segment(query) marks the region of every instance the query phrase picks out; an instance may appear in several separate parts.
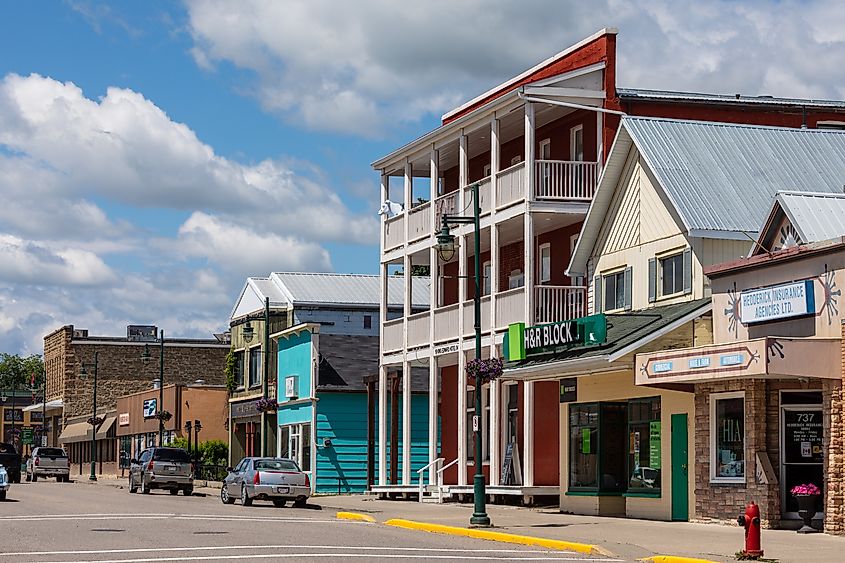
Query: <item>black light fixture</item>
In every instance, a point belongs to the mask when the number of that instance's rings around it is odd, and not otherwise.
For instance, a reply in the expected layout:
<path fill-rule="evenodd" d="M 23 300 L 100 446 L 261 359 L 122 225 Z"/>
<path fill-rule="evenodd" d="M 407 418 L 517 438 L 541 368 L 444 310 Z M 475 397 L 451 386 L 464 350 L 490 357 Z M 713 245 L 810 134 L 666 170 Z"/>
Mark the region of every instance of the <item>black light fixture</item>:
<path fill-rule="evenodd" d="M 254 330 L 252 326 L 250 321 L 247 321 L 243 328 L 242 333 L 243 338 L 245 342 L 249 343 L 253 340 L 254 334 Z"/>
<path fill-rule="evenodd" d="M 450 228 L 444 215 L 441 228 L 436 237 L 437 244 L 435 246 L 439 258 L 444 262 L 448 262 L 454 257 L 457 247 L 455 236 L 450 233 Z"/>

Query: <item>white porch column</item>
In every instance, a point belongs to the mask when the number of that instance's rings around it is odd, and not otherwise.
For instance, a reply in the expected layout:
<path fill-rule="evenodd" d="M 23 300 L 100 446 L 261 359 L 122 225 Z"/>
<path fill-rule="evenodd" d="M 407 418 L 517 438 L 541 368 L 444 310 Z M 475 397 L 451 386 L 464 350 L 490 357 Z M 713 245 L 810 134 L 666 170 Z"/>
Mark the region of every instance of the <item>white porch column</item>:
<path fill-rule="evenodd" d="M 402 485 L 412 485 L 412 468 L 411 464 L 412 442 L 411 436 L 412 424 L 412 411 L 411 407 L 412 399 L 411 384 L 412 380 L 411 375 L 411 363 L 405 359 L 402 365 L 403 372 L 402 377 L 402 478 Z"/>
<path fill-rule="evenodd" d="M 526 198 L 527 202 L 533 200 L 535 191 L 534 188 L 535 132 L 535 115 L 533 103 L 526 102 L 525 106 L 524 121 L 524 144 L 525 161 Z"/>
<path fill-rule="evenodd" d="M 523 471 L 523 485 L 529 487 L 534 485 L 534 381 L 525 381 L 523 387 L 524 391 L 523 402 L 524 413 L 523 420 L 524 425 L 523 430 L 523 448 L 524 452 Z"/>
<path fill-rule="evenodd" d="M 433 245 L 429 250 L 430 276 L 429 280 L 430 286 L 429 298 L 430 302 L 429 328 L 429 378 L 428 393 L 429 403 L 428 432 L 428 463 L 433 462 L 438 456 L 438 438 L 437 425 L 439 400 L 438 385 L 438 363 L 434 351 L 435 332 L 434 327 L 434 311 L 438 304 L 439 270 L 438 257 Z M 438 227 L 437 223 L 435 201 L 438 195 L 439 165 L 439 154 L 432 144 L 430 155 L 430 171 L 431 233 L 435 233 Z M 429 468 L 428 479 L 430 485 L 437 483 L 437 467 L 433 465 Z"/>
<path fill-rule="evenodd" d="M 495 356 L 495 337 L 497 324 L 496 313 L 496 305 L 498 288 L 499 266 L 498 231 L 496 211 L 497 205 L 497 190 L 500 154 L 499 127 L 499 120 L 493 119 L 491 123 L 491 217 L 490 244 L 490 261 L 491 265 L 490 296 L 489 304 L 490 308 L 490 333 L 493 344 L 491 356 Z M 491 456 L 494 449 L 491 441 Z"/>
<path fill-rule="evenodd" d="M 436 356 L 433 355 L 433 345 L 432 348 L 432 354 L 429 360 L 429 409 L 428 432 L 428 441 L 429 463 L 433 462 L 438 456 L 437 442 L 438 442 L 437 424 L 438 406 L 438 362 Z M 436 466 L 432 465 L 429 470 L 429 477 L 428 481 L 430 485 L 436 484 L 437 480 Z"/>
<path fill-rule="evenodd" d="M 466 448 L 467 442 L 466 413 L 466 391 L 467 387 L 466 366 L 466 356 L 465 351 L 461 348 L 458 353 L 457 401 L 458 455 L 458 461 L 457 465 L 458 475 L 458 485 L 467 485 L 467 452 Z"/>
<path fill-rule="evenodd" d="M 379 400 L 378 409 L 378 484 L 381 486 L 387 486 L 387 411 L 388 395 L 387 366 L 380 364 L 379 373 L 379 385 L 378 394 Z"/>
<path fill-rule="evenodd" d="M 460 211 L 465 209 L 468 203 L 465 199 L 465 192 L 464 187 L 467 185 L 469 176 L 468 171 L 469 164 L 468 149 L 468 136 L 464 134 L 462 129 L 459 141 L 459 184 L 458 188 L 459 194 L 458 198 L 459 204 L 459 214 L 464 214 Z"/>
<path fill-rule="evenodd" d="M 527 208 L 523 216 L 524 224 L 524 231 L 523 235 L 524 247 L 524 273 L 525 295 L 525 303 L 524 322 L 528 325 L 534 325 L 534 284 L 535 264 L 534 251 L 535 253 L 534 224 L 533 216 Z"/>
<path fill-rule="evenodd" d="M 596 161 L 600 163 L 600 167 L 604 168 L 603 167 L 604 160 L 603 157 L 603 112 L 596 112 L 597 150 L 596 155 Z"/>

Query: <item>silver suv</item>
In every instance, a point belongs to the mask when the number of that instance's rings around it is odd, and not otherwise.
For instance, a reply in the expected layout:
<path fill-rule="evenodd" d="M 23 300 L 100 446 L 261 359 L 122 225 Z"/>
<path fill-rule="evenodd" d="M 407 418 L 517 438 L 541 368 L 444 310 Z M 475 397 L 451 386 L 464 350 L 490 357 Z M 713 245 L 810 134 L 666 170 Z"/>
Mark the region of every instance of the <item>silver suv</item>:
<path fill-rule="evenodd" d="M 176 495 L 181 490 L 185 496 L 190 496 L 193 491 L 193 470 L 190 455 L 183 448 L 165 447 L 152 447 L 143 451 L 138 459 L 130 459 L 129 484 L 129 493 L 135 493 L 140 489 L 141 494 L 147 494 L 153 489 L 167 489 L 171 495 Z"/>

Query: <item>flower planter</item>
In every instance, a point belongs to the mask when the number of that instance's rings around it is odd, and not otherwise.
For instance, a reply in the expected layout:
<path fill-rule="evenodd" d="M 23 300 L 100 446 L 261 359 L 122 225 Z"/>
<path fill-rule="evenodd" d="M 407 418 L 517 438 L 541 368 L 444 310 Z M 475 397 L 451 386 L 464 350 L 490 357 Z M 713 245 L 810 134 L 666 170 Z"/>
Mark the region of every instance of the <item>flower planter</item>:
<path fill-rule="evenodd" d="M 819 531 L 812 527 L 811 522 L 816 513 L 816 508 L 818 504 L 819 494 L 808 494 L 806 495 L 794 495 L 798 502 L 799 508 L 798 512 L 803 521 L 803 526 L 798 531 L 798 533 L 806 534 L 807 533 L 818 533 Z"/>

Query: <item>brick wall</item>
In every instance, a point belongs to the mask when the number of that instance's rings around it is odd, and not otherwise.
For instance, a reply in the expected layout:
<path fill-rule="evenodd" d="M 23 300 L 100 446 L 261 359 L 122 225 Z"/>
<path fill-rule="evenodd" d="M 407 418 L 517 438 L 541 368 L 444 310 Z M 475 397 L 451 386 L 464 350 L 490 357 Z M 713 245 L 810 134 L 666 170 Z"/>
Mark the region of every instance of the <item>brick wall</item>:
<path fill-rule="evenodd" d="M 826 439 L 825 448 L 826 453 L 825 464 L 826 485 L 825 514 L 825 532 L 838 535 L 845 535 L 845 397 L 843 397 L 843 383 L 841 379 L 825 381 L 825 435 Z M 842 346 L 842 359 L 840 377 L 845 376 L 845 346 Z M 843 342 L 845 342 L 845 324 L 842 325 Z"/>

